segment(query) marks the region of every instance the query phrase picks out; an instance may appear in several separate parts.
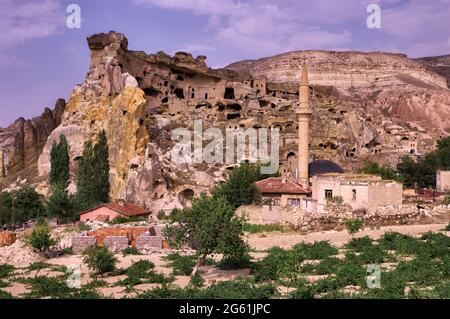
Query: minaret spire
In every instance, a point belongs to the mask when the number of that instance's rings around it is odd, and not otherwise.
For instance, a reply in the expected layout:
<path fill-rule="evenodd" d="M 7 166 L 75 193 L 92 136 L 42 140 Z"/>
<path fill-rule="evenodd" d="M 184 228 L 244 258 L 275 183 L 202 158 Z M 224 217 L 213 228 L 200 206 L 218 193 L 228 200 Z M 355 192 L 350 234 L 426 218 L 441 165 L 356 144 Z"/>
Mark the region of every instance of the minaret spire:
<path fill-rule="evenodd" d="M 299 99 L 299 106 L 296 111 L 299 126 L 298 133 L 298 152 L 297 156 L 298 162 L 298 181 L 307 188 L 309 184 L 309 174 L 308 170 L 309 160 L 309 124 L 312 113 L 312 109 L 310 107 L 310 103 L 309 99 L 310 93 L 307 68 L 303 65 L 300 78 Z"/>

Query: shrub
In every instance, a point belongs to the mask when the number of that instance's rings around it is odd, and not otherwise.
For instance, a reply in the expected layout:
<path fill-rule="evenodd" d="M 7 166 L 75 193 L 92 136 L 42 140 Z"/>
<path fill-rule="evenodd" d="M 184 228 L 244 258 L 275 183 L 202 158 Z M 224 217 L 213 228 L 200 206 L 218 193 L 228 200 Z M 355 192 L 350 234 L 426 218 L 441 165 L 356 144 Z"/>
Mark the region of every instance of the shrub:
<path fill-rule="evenodd" d="M 195 257 L 196 256 L 182 256 L 176 253 L 174 253 L 169 255 L 165 258 L 171 262 L 170 266 L 173 268 L 173 274 L 176 275 L 183 275 L 188 276 L 191 274 L 196 262 Z"/>
<path fill-rule="evenodd" d="M 358 232 L 362 229 L 364 224 L 364 220 L 356 218 L 357 219 L 349 219 L 345 221 L 345 225 L 348 232 L 352 236 Z"/>
<path fill-rule="evenodd" d="M 443 204 L 448 205 L 450 205 L 450 195 L 448 195 L 444 198 L 443 203 Z"/>
<path fill-rule="evenodd" d="M 30 271 L 46 269 L 51 268 L 52 266 L 51 264 L 43 262 L 34 262 L 28 266 L 28 270 Z"/>
<path fill-rule="evenodd" d="M 263 225 L 249 224 L 247 223 L 243 225 L 243 231 L 254 234 L 253 233 L 275 232 L 276 231 L 283 232 L 283 227 L 279 224 L 271 224 Z"/>
<path fill-rule="evenodd" d="M 312 271 L 315 275 L 325 275 L 335 273 L 342 263 L 341 259 L 330 257 L 323 259 L 319 264 L 315 265 L 311 265 Z"/>
<path fill-rule="evenodd" d="M 361 252 L 365 250 L 373 247 L 373 241 L 370 237 L 366 236 L 365 237 L 359 238 L 353 238 L 344 246 L 348 249 L 349 249 L 353 250 L 357 252 Z"/>
<path fill-rule="evenodd" d="M 157 219 L 160 220 L 167 220 L 168 218 L 168 217 L 165 212 L 166 211 L 160 210 L 157 214 Z"/>
<path fill-rule="evenodd" d="M 113 219 L 113 220 L 109 222 L 110 224 L 115 225 L 129 223 L 145 221 L 145 218 L 143 217 L 138 216 L 130 217 L 118 216 Z"/>
<path fill-rule="evenodd" d="M 417 254 L 421 252 L 424 246 L 424 242 L 416 238 L 398 233 L 394 232 L 388 232 L 381 237 L 379 241 L 379 246 L 384 249 L 391 250 L 395 250 L 403 254 Z"/>
<path fill-rule="evenodd" d="M 289 294 L 290 298 L 293 299 L 314 299 L 314 291 L 312 287 L 311 286 L 303 285 L 300 287 L 299 287 L 295 290 Z"/>
<path fill-rule="evenodd" d="M 196 273 L 191 279 L 190 284 L 194 287 L 202 287 L 204 284 L 204 280 L 200 274 L 198 273 Z"/>
<path fill-rule="evenodd" d="M 73 247 L 67 247 L 63 249 L 62 252 L 63 255 L 72 255 L 74 254 Z"/>
<path fill-rule="evenodd" d="M 338 287 L 344 287 L 350 285 L 354 285 L 363 287 L 365 283 L 366 275 L 366 270 L 362 264 L 353 262 L 344 262 L 340 268 L 336 272 L 336 276 L 334 279 Z"/>
<path fill-rule="evenodd" d="M 446 231 L 450 231 L 450 223 L 449 223 L 444 230 Z M 449 198 L 450 200 L 450 195 Z"/>
<path fill-rule="evenodd" d="M 90 231 L 92 228 L 88 225 L 84 223 L 80 223 L 78 226 L 78 231 L 81 232 Z"/>
<path fill-rule="evenodd" d="M 39 225 L 34 228 L 31 234 L 27 239 L 26 237 L 26 243 L 28 244 L 34 249 L 41 252 L 47 251 L 50 247 L 56 244 L 55 240 L 51 238 L 50 232 L 50 228 L 46 225 Z"/>
<path fill-rule="evenodd" d="M 143 283 L 167 283 L 172 280 L 169 278 L 165 278 L 164 275 L 155 273 L 154 270 L 155 265 L 151 262 L 146 260 L 142 260 L 132 264 L 126 271 L 127 278 L 115 284 L 119 286 L 124 285 L 131 287 Z"/>
<path fill-rule="evenodd" d="M 343 203 L 343 197 L 341 196 L 334 196 L 331 198 L 327 199 L 327 202 L 330 203 L 340 205 Z"/>
<path fill-rule="evenodd" d="M 0 264 L 0 279 L 3 278 L 7 277 L 8 275 L 14 271 L 15 267 L 11 265 L 7 264 Z"/>
<path fill-rule="evenodd" d="M 332 255 L 336 255 L 339 250 L 334 247 L 327 241 L 319 241 L 312 244 L 302 243 L 296 245 L 291 249 L 302 253 L 305 259 L 314 259 L 312 260 L 322 259 L 326 258 Z"/>
<path fill-rule="evenodd" d="M 253 271 L 254 277 L 256 281 L 277 280 L 279 276 L 279 270 L 284 263 L 288 255 L 288 251 L 278 247 L 274 247 L 270 249 L 269 248 L 267 256 L 260 260 L 255 263 L 253 267 Z"/>
<path fill-rule="evenodd" d="M 128 247 L 124 249 L 123 248 L 122 253 L 124 256 L 129 255 L 141 255 L 141 254 L 137 248 L 135 247 Z"/>
<path fill-rule="evenodd" d="M 238 269 L 249 268 L 251 267 L 251 257 L 247 254 L 245 254 L 241 256 L 225 256 L 222 260 L 218 262 L 217 266 L 221 269 L 228 270 Z"/>
<path fill-rule="evenodd" d="M 31 286 L 31 291 L 27 296 L 36 299 L 46 297 L 57 298 L 61 298 L 65 299 L 69 298 L 72 291 L 65 282 L 57 278 L 52 278 L 44 276 L 38 276 L 36 277 L 23 279 L 23 283 L 25 283 Z"/>
<path fill-rule="evenodd" d="M 5 288 L 10 286 L 10 285 L 9 283 L 2 280 L 0 280 L 0 288 Z"/>
<path fill-rule="evenodd" d="M 364 264 L 375 263 L 380 263 L 392 260 L 393 258 L 386 252 L 381 248 L 381 247 L 373 245 L 375 246 L 368 247 L 362 250 L 358 255 L 351 253 L 347 253 L 346 255 L 348 258 L 350 260 Z"/>
<path fill-rule="evenodd" d="M 198 297 L 202 299 L 268 299 L 273 297 L 277 294 L 277 290 L 275 286 L 270 284 L 260 285 L 255 285 L 251 280 L 239 278 L 231 281 L 226 281 L 220 282 L 209 287 L 205 289 L 199 291 Z"/>
<path fill-rule="evenodd" d="M 6 292 L 2 290 L 0 290 L 0 300 L 3 299 L 14 299 L 12 295 L 11 294 Z"/>
<path fill-rule="evenodd" d="M 92 246 L 86 249 L 83 253 L 83 262 L 87 264 L 88 268 L 96 272 L 97 273 L 101 274 L 113 271 L 115 267 L 117 260 L 112 252 L 110 252 L 106 247 Z"/>
<path fill-rule="evenodd" d="M 437 284 L 443 279 L 444 275 L 442 270 L 440 264 L 424 256 L 420 256 L 410 261 L 404 261 L 400 262 L 396 269 L 392 273 L 402 280 L 404 282 L 414 282 L 419 285 L 430 285 Z"/>

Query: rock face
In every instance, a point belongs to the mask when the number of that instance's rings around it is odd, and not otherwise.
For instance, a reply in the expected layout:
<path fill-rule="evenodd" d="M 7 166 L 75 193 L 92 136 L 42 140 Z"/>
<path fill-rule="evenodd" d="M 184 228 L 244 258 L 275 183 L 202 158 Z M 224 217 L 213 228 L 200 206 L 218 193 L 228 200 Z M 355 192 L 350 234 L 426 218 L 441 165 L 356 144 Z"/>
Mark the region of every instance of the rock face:
<path fill-rule="evenodd" d="M 299 83 L 300 68 L 303 63 L 308 65 L 310 83 L 314 85 L 333 86 L 343 93 L 352 93 L 356 91 L 361 94 L 371 94 L 375 91 L 391 88 L 392 86 L 401 87 L 443 88 L 447 89 L 446 79 L 424 67 L 421 63 L 409 59 L 403 54 L 398 54 L 375 52 L 366 53 L 360 52 L 309 51 L 296 51 L 258 60 L 238 62 L 231 64 L 225 68 L 233 70 L 248 72 L 255 76 L 266 76 L 269 82 L 280 83 Z"/>
<path fill-rule="evenodd" d="M 374 115 L 381 113 L 390 118 L 398 118 L 405 122 L 414 121 L 425 127 L 435 127 L 435 134 L 445 134 L 450 128 L 449 112 L 450 92 L 447 86 L 447 78 L 438 74 L 447 76 L 450 64 L 448 56 L 440 57 L 435 59 L 429 58 L 421 59 L 417 61 L 409 59 L 403 54 L 396 54 L 375 52 L 367 53 L 358 52 L 308 51 L 297 51 L 257 60 L 239 62 L 228 65 L 227 69 L 247 72 L 255 76 L 266 76 L 269 82 L 280 83 L 297 83 L 299 78 L 299 70 L 302 63 L 308 64 L 310 83 L 314 85 L 333 86 L 342 94 L 349 96 L 363 105 L 367 105 Z M 434 67 L 424 67 L 423 63 Z M 440 73 L 433 72 L 439 69 Z"/>
<path fill-rule="evenodd" d="M 20 118 L 6 129 L 0 129 L 0 167 L 6 175 L 14 175 L 26 169 L 36 165 L 37 160 L 43 149 L 49 135 L 61 122 L 61 117 L 65 108 L 65 102 L 62 98 L 56 102 L 54 110 L 46 108 L 43 114 L 30 120 Z"/>
<path fill-rule="evenodd" d="M 63 133 L 68 139 L 73 174 L 82 155 L 84 142 L 94 139 L 103 128 L 107 133 L 110 152 L 110 166 L 111 198 L 132 201 L 148 207 L 154 212 L 188 205 L 194 195 L 209 191 L 211 187 L 224 181 L 228 171 L 234 167 L 235 163 L 192 163 L 177 164 L 173 150 L 179 136 L 172 136 L 177 128 L 185 128 L 193 133 L 194 121 L 201 120 L 201 130 L 214 129 L 224 134 L 228 129 L 280 129 L 280 171 L 284 174 L 291 174 L 297 150 L 298 128 L 295 111 L 298 104 L 298 81 L 300 65 L 305 62 L 310 70 L 312 86 L 311 99 L 313 111 L 310 139 L 311 158 L 332 160 L 348 170 L 357 168 L 367 159 L 394 165 L 402 155 L 414 156 L 433 149 L 436 138 L 449 128 L 449 102 L 445 79 L 417 62 L 400 55 L 376 53 L 372 54 L 311 51 L 295 53 L 254 61 L 244 61 L 219 70 L 210 69 L 205 63 L 206 57 L 179 52 L 172 57 L 162 52 L 154 54 L 128 50 L 128 40 L 121 33 L 111 32 L 92 36 L 87 39 L 91 54 L 90 68 L 84 81 L 74 88 L 58 126 L 52 129 L 39 156 L 38 168 L 41 179 L 45 179 L 50 170 L 49 155 L 52 143 Z M 15 139 L 2 138 L 3 144 L 14 148 Z M 248 150 L 240 160 L 250 160 Z M 72 180 L 71 192 L 76 191 Z M 221 150 L 225 152 L 228 148 L 224 144 Z M 32 162 L 31 156 L 23 162 Z"/>
<path fill-rule="evenodd" d="M 444 56 L 431 57 L 427 57 L 416 59 L 418 62 L 426 66 L 433 71 L 438 74 L 446 78 L 447 80 L 447 85 L 450 89 L 450 55 L 442 55 Z"/>

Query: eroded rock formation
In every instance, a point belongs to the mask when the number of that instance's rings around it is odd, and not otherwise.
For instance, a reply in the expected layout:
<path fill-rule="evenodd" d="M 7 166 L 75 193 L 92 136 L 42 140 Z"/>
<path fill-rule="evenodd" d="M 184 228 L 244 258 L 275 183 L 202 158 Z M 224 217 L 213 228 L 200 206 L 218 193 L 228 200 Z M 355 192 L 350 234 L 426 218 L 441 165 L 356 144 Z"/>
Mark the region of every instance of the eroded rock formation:
<path fill-rule="evenodd" d="M 62 98 L 56 102 L 54 110 L 46 108 L 43 114 L 30 120 L 25 120 L 24 118 L 20 118 L 11 125 L 5 129 L 0 129 L 0 168 L 4 175 L 12 176 L 32 167 L 36 167 L 37 161 L 51 132 L 61 123 L 61 118 L 65 108 L 66 104 Z"/>

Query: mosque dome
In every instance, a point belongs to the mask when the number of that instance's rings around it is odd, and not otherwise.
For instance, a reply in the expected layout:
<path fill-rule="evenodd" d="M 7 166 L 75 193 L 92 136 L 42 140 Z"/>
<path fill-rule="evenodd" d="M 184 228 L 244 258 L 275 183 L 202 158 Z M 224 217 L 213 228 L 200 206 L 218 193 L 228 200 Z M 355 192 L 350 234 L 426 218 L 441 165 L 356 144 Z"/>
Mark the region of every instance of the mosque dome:
<path fill-rule="evenodd" d="M 335 173 L 344 173 L 344 171 L 342 167 L 335 163 L 329 160 L 316 160 L 310 163 L 309 164 L 309 177 L 320 174 Z"/>

